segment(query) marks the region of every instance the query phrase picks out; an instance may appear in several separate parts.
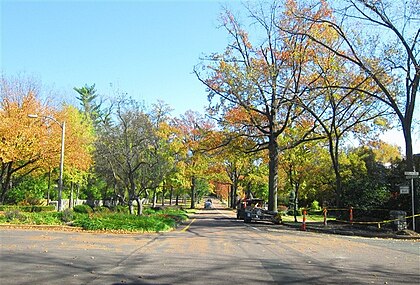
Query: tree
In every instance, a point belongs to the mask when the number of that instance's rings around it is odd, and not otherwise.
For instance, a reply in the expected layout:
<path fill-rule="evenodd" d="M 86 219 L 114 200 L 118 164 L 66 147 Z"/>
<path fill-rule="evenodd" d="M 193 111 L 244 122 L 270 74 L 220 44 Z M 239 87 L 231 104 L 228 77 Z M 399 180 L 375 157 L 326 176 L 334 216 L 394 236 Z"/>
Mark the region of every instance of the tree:
<path fill-rule="evenodd" d="M 95 88 L 95 84 L 90 86 L 86 84 L 84 87 L 78 88 L 74 87 L 73 89 L 79 94 L 79 97 L 75 97 L 79 100 L 82 107 L 82 112 L 87 120 L 92 121 L 95 127 L 98 125 L 100 119 L 103 114 L 101 108 L 102 103 L 97 103 L 96 101 L 98 98 L 97 90 Z"/>
<path fill-rule="evenodd" d="M 306 36 L 321 47 L 331 52 L 337 57 L 345 61 L 345 65 L 357 72 L 376 83 L 377 89 L 367 89 L 357 86 L 340 85 L 333 87 L 348 90 L 356 90 L 387 106 L 392 109 L 394 114 L 398 119 L 405 138 L 405 151 L 408 169 L 413 170 L 413 152 L 412 143 L 413 119 L 420 78 L 419 52 L 420 22 L 419 18 L 418 1 L 390 1 L 348 0 L 337 7 L 334 14 L 338 19 L 330 14 L 321 16 L 314 12 L 320 6 L 316 5 L 306 5 L 299 7 L 292 12 L 295 17 L 312 23 L 307 30 L 289 30 L 290 33 Z M 311 28 L 321 26 L 332 31 L 340 45 L 333 45 Z"/>
<path fill-rule="evenodd" d="M 195 208 L 198 180 L 204 178 L 208 164 L 208 157 L 204 156 L 205 149 L 201 144 L 207 134 L 213 127 L 212 123 L 197 112 L 187 111 L 185 114 L 180 116 L 180 118 L 176 118 L 173 123 L 179 131 L 178 135 L 181 142 L 183 143 L 182 158 L 179 164 L 182 169 L 184 176 L 189 182 L 191 204 L 191 208 Z"/>
<path fill-rule="evenodd" d="M 43 104 L 40 99 L 40 85 L 30 78 L 15 78 L 2 76 L 0 84 L 1 95 L 0 102 L 0 160 L 1 164 L 0 177 L 1 186 L 0 203 L 3 203 L 9 190 L 13 184 L 13 176 L 23 177 L 39 169 L 44 164 L 48 162 L 41 159 L 49 156 L 50 151 L 53 146 L 51 140 L 48 139 L 49 133 L 45 127 L 39 127 L 39 123 L 35 126 L 33 120 L 28 118 L 28 114 L 33 114 L 51 112 L 47 104 Z"/>
<path fill-rule="evenodd" d="M 130 213 L 133 213 L 132 204 L 134 200 L 137 201 L 137 214 L 142 215 L 142 203 L 141 196 L 148 189 L 139 186 L 142 180 L 147 173 L 149 179 L 153 174 L 149 168 L 154 161 L 150 161 L 151 153 L 150 154 L 154 136 L 153 127 L 149 117 L 135 100 L 122 97 L 118 99 L 115 104 L 115 122 L 110 122 L 105 125 L 101 129 L 97 143 L 97 154 L 96 154 L 98 169 L 102 175 L 106 175 L 111 174 L 112 180 L 114 187 L 122 186 L 128 194 L 128 203 L 130 207 Z"/>
<path fill-rule="evenodd" d="M 254 28 L 258 37 L 264 36 L 263 41 L 252 45 L 249 35 L 236 18 L 229 11 L 225 11 L 222 19 L 224 28 L 232 38 L 232 42 L 222 54 L 215 54 L 209 57 L 210 64 L 202 68 L 208 72 L 204 77 L 196 68 L 195 73 L 199 80 L 207 86 L 209 94 L 209 99 L 212 104 L 208 112 L 217 119 L 222 126 L 228 126 L 240 136 L 245 136 L 254 140 L 254 147 L 247 151 L 255 151 L 268 150 L 269 162 L 269 210 L 277 211 L 278 165 L 278 157 L 281 150 L 289 148 L 306 140 L 313 129 L 311 124 L 304 136 L 294 141 L 289 141 L 289 145 L 279 145 L 278 138 L 284 133 L 286 129 L 301 124 L 299 118 L 302 114 L 303 110 L 296 105 L 294 99 L 300 95 L 305 89 L 306 81 L 303 66 L 306 61 L 306 48 L 296 39 L 287 38 L 283 32 L 277 28 L 278 17 L 280 9 L 276 0 L 267 10 L 262 5 L 258 11 L 248 9 L 251 18 L 254 22 Z M 300 48 L 301 53 L 295 51 Z"/>

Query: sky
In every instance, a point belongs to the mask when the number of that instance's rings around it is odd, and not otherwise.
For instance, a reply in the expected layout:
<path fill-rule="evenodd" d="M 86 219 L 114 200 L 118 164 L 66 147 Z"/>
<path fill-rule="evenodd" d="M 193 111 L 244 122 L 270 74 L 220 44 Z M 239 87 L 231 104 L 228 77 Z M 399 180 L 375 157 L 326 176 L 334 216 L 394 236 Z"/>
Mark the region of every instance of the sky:
<path fill-rule="evenodd" d="M 153 1 L 133 0 L 129 1 L 91 0 L 63 0 L 50 1 L 40 0 L 0 0 L 0 69 L 7 77 L 22 74 L 37 78 L 46 89 L 54 89 L 67 102 L 77 105 L 76 93 L 72 88 L 95 84 L 98 93 L 111 98 L 118 92 L 125 93 L 148 106 L 162 100 L 174 109 L 174 115 L 184 114 L 188 109 L 204 113 L 204 107 L 208 104 L 206 90 L 193 73 L 194 66 L 200 63 L 201 58 L 215 52 L 222 52 L 229 42 L 227 33 L 219 28 L 219 17 L 224 5 L 236 12 L 243 8 L 241 1 L 193 0 L 161 0 Z M 393 130 L 381 136 L 385 141 L 399 145 L 404 153 L 404 140 L 401 131 Z M 420 132 L 413 133 L 414 153 L 420 153 Z"/>
<path fill-rule="evenodd" d="M 96 84 L 97 93 L 110 96 L 117 92 L 123 92 L 139 101 L 150 105 L 160 99 L 170 105 L 179 115 L 189 109 L 204 112 L 203 107 L 208 103 L 204 85 L 200 83 L 192 72 L 194 67 L 204 55 L 222 51 L 229 41 L 226 33 L 217 28 L 223 2 L 215 1 L 31 1 L 19 1 L 1 0 L 1 70 L 8 75 L 23 73 L 41 80 L 43 85 L 57 90 L 69 100 L 75 100 L 76 94 L 72 87 Z M 228 5 L 240 7 L 240 1 L 230 1 Z"/>

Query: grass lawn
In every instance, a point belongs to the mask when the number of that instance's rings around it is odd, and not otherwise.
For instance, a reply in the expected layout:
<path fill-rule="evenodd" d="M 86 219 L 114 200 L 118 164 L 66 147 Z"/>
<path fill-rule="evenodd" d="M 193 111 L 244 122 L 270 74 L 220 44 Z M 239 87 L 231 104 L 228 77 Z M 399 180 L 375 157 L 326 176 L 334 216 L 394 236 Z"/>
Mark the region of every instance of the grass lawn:
<path fill-rule="evenodd" d="M 307 215 L 306 218 L 306 222 L 323 222 L 324 220 L 324 216 L 322 215 Z M 294 216 L 292 215 L 283 215 L 282 218 L 283 222 L 294 222 Z M 297 219 L 300 224 L 303 220 L 303 216 L 297 216 Z M 328 217 L 328 221 L 333 220 L 335 220 L 335 217 Z"/>
<path fill-rule="evenodd" d="M 144 211 L 144 215 L 140 216 L 127 214 L 126 212 L 114 212 L 106 208 L 100 207 L 103 209 L 96 211 L 93 209 L 85 213 L 76 212 L 71 210 L 66 210 L 62 212 L 23 212 L 16 209 L 11 211 L 6 211 L 0 214 L 0 224 L 7 224 L 32 225 L 67 225 L 81 228 L 85 230 L 117 231 L 128 232 L 156 232 L 169 231 L 175 228 L 178 223 L 188 218 L 187 212 L 181 209 L 173 208 L 168 207 L 162 210 L 156 210 L 148 209 Z"/>

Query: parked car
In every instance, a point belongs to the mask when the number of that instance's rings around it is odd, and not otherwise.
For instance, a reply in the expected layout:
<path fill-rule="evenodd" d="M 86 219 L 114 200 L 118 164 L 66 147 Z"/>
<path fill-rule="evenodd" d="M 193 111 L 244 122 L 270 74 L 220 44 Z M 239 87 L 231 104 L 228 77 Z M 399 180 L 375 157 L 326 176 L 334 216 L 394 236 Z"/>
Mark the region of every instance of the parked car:
<path fill-rule="evenodd" d="M 277 212 L 266 209 L 264 200 L 260 199 L 254 199 L 248 199 L 243 201 L 239 206 L 237 210 L 237 219 L 243 218 L 245 223 L 249 223 L 254 220 L 255 221 L 268 221 L 272 222 L 276 224 L 280 224 L 282 220 L 280 214 Z"/>
<path fill-rule="evenodd" d="M 237 205 L 237 219 L 242 219 L 242 221 L 245 217 L 245 211 L 246 207 L 255 207 L 257 204 L 262 206 L 263 204 L 264 206 L 264 201 L 263 199 L 251 198 L 240 199 Z"/>

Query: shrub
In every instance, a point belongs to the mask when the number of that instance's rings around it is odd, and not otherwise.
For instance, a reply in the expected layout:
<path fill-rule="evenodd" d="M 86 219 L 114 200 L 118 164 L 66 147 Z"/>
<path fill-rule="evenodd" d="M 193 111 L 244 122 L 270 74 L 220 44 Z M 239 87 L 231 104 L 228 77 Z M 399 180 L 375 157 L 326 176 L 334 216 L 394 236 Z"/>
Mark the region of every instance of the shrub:
<path fill-rule="evenodd" d="M 127 214 L 129 213 L 129 209 L 128 206 L 121 205 L 117 205 L 117 206 L 111 208 L 112 211 L 118 213 L 122 213 Z"/>
<path fill-rule="evenodd" d="M 61 213 L 61 221 L 65 222 L 66 223 L 71 222 L 73 220 L 74 216 L 74 214 L 72 210 L 67 208 L 68 209 L 66 209 L 62 212 Z"/>
<path fill-rule="evenodd" d="M 321 209 L 321 208 L 318 201 L 316 200 L 315 200 L 311 203 L 310 210 L 315 211 L 320 211 Z"/>
<path fill-rule="evenodd" d="M 99 207 L 94 207 L 93 210 L 94 212 L 103 213 L 108 213 L 112 211 L 107 207 L 105 206 L 97 206 Z"/>
<path fill-rule="evenodd" d="M 7 205 L 1 205 L 0 207 L 0 211 L 8 211 L 17 210 L 23 212 L 45 212 L 54 211 L 55 209 L 55 207 L 53 205 L 49 206 L 39 206 L 35 205 L 31 206 L 25 206 Z"/>
<path fill-rule="evenodd" d="M 93 210 L 89 205 L 83 204 L 82 205 L 78 205 L 74 206 L 73 210 L 75 211 L 73 212 L 80 213 L 87 213 L 85 214 L 92 213 L 93 211 Z"/>
<path fill-rule="evenodd" d="M 13 210 L 5 212 L 5 217 L 7 222 L 11 222 L 15 220 L 16 220 L 20 222 L 24 222 L 26 220 L 26 216 L 21 213 L 17 210 Z"/>

